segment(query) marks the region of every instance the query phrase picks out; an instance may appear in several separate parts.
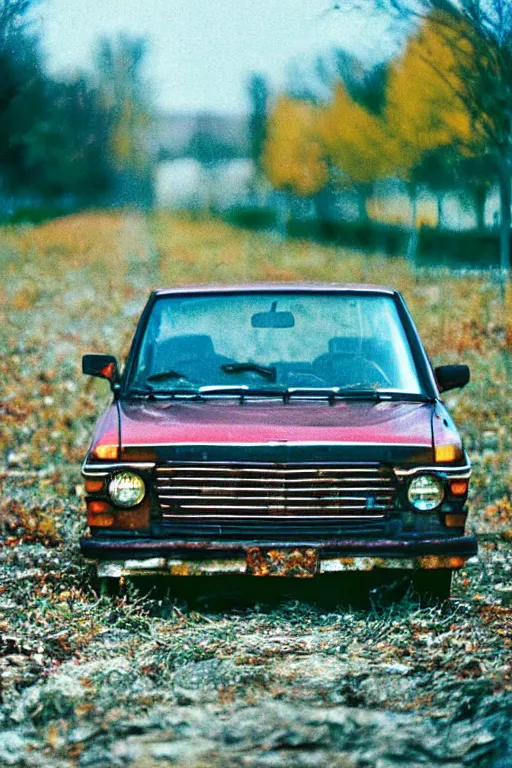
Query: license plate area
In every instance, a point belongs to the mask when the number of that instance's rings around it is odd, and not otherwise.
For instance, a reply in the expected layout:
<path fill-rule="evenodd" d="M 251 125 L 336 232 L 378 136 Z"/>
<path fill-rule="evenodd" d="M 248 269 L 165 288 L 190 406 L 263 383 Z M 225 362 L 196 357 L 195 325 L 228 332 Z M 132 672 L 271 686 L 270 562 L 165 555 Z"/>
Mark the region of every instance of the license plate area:
<path fill-rule="evenodd" d="M 246 556 L 247 574 L 255 576 L 264 576 L 306 578 L 315 576 L 319 571 L 320 562 L 318 550 L 313 548 L 273 548 L 251 547 L 247 550 Z"/>

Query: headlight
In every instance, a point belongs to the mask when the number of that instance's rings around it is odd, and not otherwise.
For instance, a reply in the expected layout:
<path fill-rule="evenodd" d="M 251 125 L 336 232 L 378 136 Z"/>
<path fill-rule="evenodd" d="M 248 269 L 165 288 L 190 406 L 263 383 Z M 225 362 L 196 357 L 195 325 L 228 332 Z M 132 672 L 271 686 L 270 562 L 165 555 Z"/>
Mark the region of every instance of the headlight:
<path fill-rule="evenodd" d="M 117 473 L 114 477 L 113 477 L 108 486 L 109 495 L 116 506 L 127 507 L 134 507 L 141 503 L 145 495 L 146 490 L 144 481 L 139 475 L 128 471 Z"/>
<path fill-rule="evenodd" d="M 434 475 L 425 474 L 412 479 L 409 485 L 407 494 L 409 502 L 419 511 L 430 511 L 438 507 L 443 501 L 445 494 L 443 485 L 441 480 Z"/>

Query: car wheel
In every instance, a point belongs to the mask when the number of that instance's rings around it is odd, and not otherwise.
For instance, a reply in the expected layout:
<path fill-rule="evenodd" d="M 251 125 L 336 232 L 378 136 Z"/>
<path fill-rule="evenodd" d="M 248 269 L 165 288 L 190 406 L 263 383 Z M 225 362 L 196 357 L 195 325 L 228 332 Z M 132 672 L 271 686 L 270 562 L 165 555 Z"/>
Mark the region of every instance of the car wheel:
<path fill-rule="evenodd" d="M 420 598 L 421 602 L 426 604 L 434 602 L 440 602 L 449 599 L 451 591 L 452 574 L 452 570 L 448 569 L 440 569 L 438 570 L 427 570 L 414 574 L 413 579 L 413 587 Z"/>

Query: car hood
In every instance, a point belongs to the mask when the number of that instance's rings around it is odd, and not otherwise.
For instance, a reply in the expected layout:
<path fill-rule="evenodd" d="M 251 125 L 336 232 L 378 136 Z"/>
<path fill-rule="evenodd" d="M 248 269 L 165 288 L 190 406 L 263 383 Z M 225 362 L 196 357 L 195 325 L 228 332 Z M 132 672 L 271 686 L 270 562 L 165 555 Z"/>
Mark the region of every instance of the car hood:
<path fill-rule="evenodd" d="M 320 452 L 325 460 L 392 460 L 431 461 L 433 456 L 432 421 L 434 407 L 431 403 L 341 401 L 331 406 L 327 401 L 293 401 L 284 405 L 281 401 L 261 400 L 242 405 L 230 399 L 202 402 L 167 401 L 157 402 L 120 402 L 119 407 L 121 448 L 128 449 L 138 446 L 153 447 L 160 457 L 170 459 L 198 459 L 208 459 L 292 461 L 317 460 Z M 315 456 L 311 457 L 311 445 L 316 445 Z"/>

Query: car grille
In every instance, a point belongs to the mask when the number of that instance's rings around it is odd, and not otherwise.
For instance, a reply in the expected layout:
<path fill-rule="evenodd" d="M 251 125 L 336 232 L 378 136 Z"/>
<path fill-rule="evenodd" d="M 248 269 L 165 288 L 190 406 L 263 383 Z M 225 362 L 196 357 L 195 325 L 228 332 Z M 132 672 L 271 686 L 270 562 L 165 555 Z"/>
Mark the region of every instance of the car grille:
<path fill-rule="evenodd" d="M 273 464 L 174 462 L 156 467 L 156 488 L 162 514 L 162 522 L 187 523 L 194 521 L 214 525 L 218 522 L 265 521 L 282 525 L 288 522 L 316 520 L 329 525 L 339 520 L 352 523 L 356 520 L 374 521 L 383 520 L 394 505 L 396 493 L 396 479 L 391 469 L 378 464 L 279 465 Z"/>
<path fill-rule="evenodd" d="M 338 519 L 325 522 L 295 520 L 297 519 L 280 520 L 269 517 L 255 520 L 245 518 L 236 522 L 223 518 L 200 523 L 196 520 L 184 522 L 174 519 L 161 521 L 161 525 L 154 528 L 154 535 L 169 538 L 204 541 L 223 540 L 240 541 L 255 540 L 269 542 L 308 542 L 322 540 L 346 539 L 347 537 L 368 538 L 387 536 L 387 521 L 383 519 Z"/>

